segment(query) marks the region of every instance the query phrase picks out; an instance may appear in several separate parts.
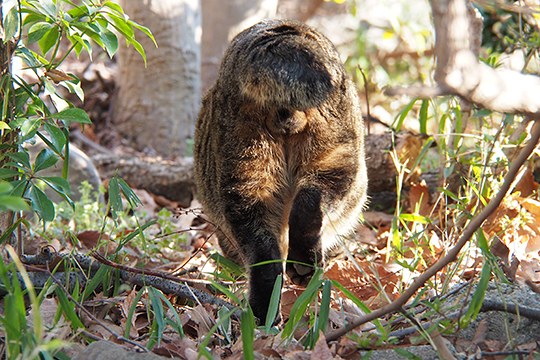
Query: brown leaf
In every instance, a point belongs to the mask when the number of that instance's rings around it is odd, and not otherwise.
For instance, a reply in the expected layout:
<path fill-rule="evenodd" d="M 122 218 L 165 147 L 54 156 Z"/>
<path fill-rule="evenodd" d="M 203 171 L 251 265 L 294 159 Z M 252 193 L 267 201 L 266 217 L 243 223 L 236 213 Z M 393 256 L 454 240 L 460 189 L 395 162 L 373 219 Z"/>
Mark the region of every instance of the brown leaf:
<path fill-rule="evenodd" d="M 369 245 L 380 249 L 386 246 L 386 239 L 377 236 L 376 232 L 367 226 L 362 224 L 357 227 L 356 232 L 356 236 L 362 244 Z"/>
<path fill-rule="evenodd" d="M 61 70 L 57 69 L 52 69 L 50 70 L 45 72 L 45 75 L 50 78 L 50 79 L 56 83 L 58 83 L 62 81 L 74 80 L 74 78 Z"/>
<path fill-rule="evenodd" d="M 516 272 L 518 268 L 520 261 L 512 254 L 510 252 L 509 248 L 504 243 L 500 241 L 498 237 L 495 236 L 490 249 L 492 254 L 499 258 L 504 272 L 509 279 L 509 280 L 514 281 L 516 276 Z"/>
<path fill-rule="evenodd" d="M 191 320 L 193 321 L 198 325 L 197 329 L 198 337 L 201 338 L 210 332 L 210 330 L 215 323 L 214 319 L 203 305 L 199 305 L 191 311 Z"/>
<path fill-rule="evenodd" d="M 319 338 L 314 347 L 311 353 L 311 360 L 319 360 L 334 359 L 334 357 L 329 348 L 327 344 L 326 339 L 323 333 L 321 331 L 319 334 Z"/>
<path fill-rule="evenodd" d="M 170 343 L 161 342 L 161 346 L 153 348 L 152 351 L 155 354 L 167 357 L 177 357 L 183 359 L 197 359 L 197 344 L 191 339 L 186 337 Z M 195 355 L 195 357 L 192 356 Z"/>
<path fill-rule="evenodd" d="M 533 172 L 528 168 L 526 168 L 521 178 L 517 184 L 516 183 L 515 191 L 519 191 L 522 197 L 527 197 L 531 195 L 538 190 L 539 184 L 535 181 Z"/>
<path fill-rule="evenodd" d="M 133 305 L 133 301 L 136 299 L 137 292 L 135 288 L 129 292 L 126 297 L 124 301 L 120 302 L 120 306 L 122 310 L 123 317 L 120 321 L 123 329 L 126 329 L 126 324 L 128 320 L 129 311 Z M 139 335 L 136 326 L 137 313 L 135 310 L 131 318 L 130 335 L 129 333 L 130 338 L 137 338 Z"/>
<path fill-rule="evenodd" d="M 487 333 L 488 328 L 488 324 L 487 319 L 482 319 L 479 323 L 477 327 L 473 338 L 472 341 L 473 344 L 478 345 L 485 341 Z"/>
<path fill-rule="evenodd" d="M 407 132 L 402 132 L 398 134 L 397 140 L 396 151 L 397 149 L 399 159 L 403 164 L 407 164 L 409 167 L 413 165 L 416 159 L 419 155 L 422 149 L 424 140 L 421 135 L 414 134 Z"/>
<path fill-rule="evenodd" d="M 122 334 L 122 330 L 121 327 L 115 324 L 110 321 L 102 319 L 100 322 L 102 324 L 93 323 L 87 326 L 87 331 L 106 340 L 116 341 L 116 338 L 107 330 L 111 330 L 117 334 Z M 104 325 L 105 327 L 101 326 Z"/>
<path fill-rule="evenodd" d="M 376 299 L 386 303 L 385 295 L 380 294 L 379 289 L 373 286 L 379 282 L 385 286 L 384 290 L 387 296 L 392 299 L 396 296 L 395 291 L 395 285 L 398 281 L 398 277 L 396 273 L 386 268 L 384 264 L 357 260 L 356 262 L 362 269 L 357 269 L 355 263 L 351 262 L 339 261 L 335 262 L 325 273 L 329 279 L 337 281 L 346 288 L 355 294 L 360 300 L 365 301 L 369 299 Z"/>
<path fill-rule="evenodd" d="M 303 291 L 304 290 L 297 286 L 284 286 L 281 297 L 281 312 L 284 317 L 287 318 L 289 317 L 291 309 L 294 303 Z"/>
<path fill-rule="evenodd" d="M 540 218 L 540 201 L 535 200 L 530 198 L 522 198 L 520 202 L 521 206 L 523 206 L 523 207 L 537 218 Z"/>
<path fill-rule="evenodd" d="M 93 249 L 97 247 L 100 241 L 109 240 L 109 236 L 99 231 L 91 230 L 87 230 L 78 233 L 77 238 L 85 248 L 89 250 Z M 115 250 L 113 248 L 109 250 Z"/>
<path fill-rule="evenodd" d="M 426 217 L 430 215 L 432 208 L 429 204 L 430 200 L 429 188 L 424 180 L 419 183 L 412 183 L 410 187 L 408 195 L 409 211 L 411 213 L 419 214 Z"/>
<path fill-rule="evenodd" d="M 275 358 L 277 359 L 281 357 L 278 351 L 274 348 L 275 346 L 274 341 L 276 337 L 268 336 L 264 336 L 256 339 L 253 344 L 254 352 L 259 355 L 266 359 L 269 358 Z"/>

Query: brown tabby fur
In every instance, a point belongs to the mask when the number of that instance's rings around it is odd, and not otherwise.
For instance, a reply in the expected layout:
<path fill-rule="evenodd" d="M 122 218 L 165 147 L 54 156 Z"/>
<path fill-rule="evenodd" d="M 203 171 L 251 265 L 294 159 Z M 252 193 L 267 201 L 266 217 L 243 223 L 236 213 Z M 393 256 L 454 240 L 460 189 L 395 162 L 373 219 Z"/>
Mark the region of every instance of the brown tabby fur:
<path fill-rule="evenodd" d="M 364 154 L 364 129 L 355 88 L 346 74 L 337 52 L 330 41 L 311 27 L 295 21 L 279 20 L 266 20 L 247 29 L 235 37 L 224 56 L 217 81 L 204 98 L 195 133 L 195 174 L 199 197 L 209 218 L 219 226 L 219 243 L 225 255 L 245 265 L 250 273 L 250 303 L 255 315 L 264 322 L 275 279 L 284 272 L 281 261 L 286 259 L 321 266 L 325 252 L 354 229 L 366 199 L 367 178 Z M 288 262 L 286 271 L 294 280 L 305 275 L 305 269 Z M 258 266 L 252 265 L 269 260 L 277 260 L 272 263 Z"/>

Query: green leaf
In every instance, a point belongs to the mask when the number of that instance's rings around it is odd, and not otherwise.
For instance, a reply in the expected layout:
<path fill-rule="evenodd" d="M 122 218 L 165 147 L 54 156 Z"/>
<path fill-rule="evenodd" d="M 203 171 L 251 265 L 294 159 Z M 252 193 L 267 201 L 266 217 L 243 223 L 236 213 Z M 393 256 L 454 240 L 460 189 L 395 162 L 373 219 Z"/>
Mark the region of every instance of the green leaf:
<path fill-rule="evenodd" d="M 84 93 L 81 87 L 81 83 L 79 79 L 74 80 L 66 81 L 61 82 L 60 84 L 68 89 L 70 93 L 72 93 L 76 94 L 79 99 L 83 102 L 84 102 Z M 71 75 L 73 74 L 68 74 Z"/>
<path fill-rule="evenodd" d="M 13 188 L 13 186 L 9 183 L 5 181 L 0 181 L 0 194 L 5 193 L 9 193 Z"/>
<path fill-rule="evenodd" d="M 270 333 L 278 312 L 281 295 L 282 283 L 282 279 L 283 275 L 281 273 L 276 279 L 271 296 L 267 313 L 265 325 L 265 331 L 268 335 Z"/>
<path fill-rule="evenodd" d="M 38 22 L 46 22 L 47 20 L 47 16 L 40 13 L 36 12 L 29 8 L 23 6 L 22 11 L 26 16 L 23 16 L 23 26 L 24 28 L 28 28 L 32 26 L 32 24 L 34 24 Z"/>
<path fill-rule="evenodd" d="M 89 15 L 88 12 L 87 8 L 84 6 L 78 6 L 71 9 L 66 13 L 65 12 L 64 17 L 67 21 L 71 22 L 75 20 L 81 21 L 80 20 L 81 17 Z"/>
<path fill-rule="evenodd" d="M 367 314 L 371 313 L 371 309 L 365 304 L 355 295 L 348 289 L 335 280 L 332 280 L 332 284 L 357 306 L 361 310 Z M 380 320 L 376 319 L 373 322 L 380 334 L 385 338 L 387 337 L 387 331 L 381 323 Z"/>
<path fill-rule="evenodd" d="M 422 134 L 427 134 L 427 128 L 428 112 L 429 100 L 424 99 L 423 101 L 422 99 L 421 107 L 419 112 L 420 132 Z"/>
<path fill-rule="evenodd" d="M 141 31 L 151 39 L 156 47 L 158 47 L 158 45 L 150 29 L 131 20 L 128 20 L 128 24 L 136 28 Z"/>
<path fill-rule="evenodd" d="M 53 147 L 56 152 L 60 153 L 66 144 L 67 139 L 66 138 L 63 132 L 57 125 L 47 122 L 43 125 L 45 130 L 49 135 L 50 142 L 52 143 Z"/>
<path fill-rule="evenodd" d="M 30 160 L 28 152 L 25 150 L 14 153 L 12 153 L 8 154 L 9 157 L 14 160 L 17 164 L 25 169 L 30 170 L 31 168 Z"/>
<path fill-rule="evenodd" d="M 130 232 L 126 237 L 121 239 L 117 248 L 114 253 L 118 253 L 126 244 L 137 236 L 141 235 L 144 236 L 144 230 L 153 225 L 156 224 L 156 220 L 150 220 L 145 224 L 136 228 L 135 231 Z"/>
<path fill-rule="evenodd" d="M 42 64 L 34 52 L 27 48 L 22 46 L 19 46 L 15 51 L 15 55 L 23 60 L 29 67 L 33 68 L 37 68 L 42 66 Z"/>
<path fill-rule="evenodd" d="M 142 202 L 139 198 L 131 188 L 123 179 L 118 177 L 118 183 L 122 192 L 122 193 L 132 208 L 136 208 L 138 205 L 142 205 Z"/>
<path fill-rule="evenodd" d="M 241 330 L 243 353 L 243 359 L 250 360 L 254 359 L 254 337 L 255 322 L 254 315 L 249 307 L 241 312 Z"/>
<path fill-rule="evenodd" d="M 296 328 L 299 324 L 310 303 L 318 294 L 318 290 L 322 284 L 323 281 L 321 280 L 322 270 L 319 268 L 317 268 L 306 288 L 303 293 L 299 296 L 293 305 L 290 312 L 290 316 L 288 321 L 284 328 L 282 333 L 284 338 L 291 338 L 293 335 Z"/>
<path fill-rule="evenodd" d="M 223 256 L 217 252 L 213 252 L 210 256 L 210 258 L 214 260 L 217 264 L 221 265 L 226 268 L 228 272 L 229 272 L 234 276 L 238 277 L 244 274 L 245 271 L 243 267 L 237 264 L 233 261 Z"/>
<path fill-rule="evenodd" d="M 83 301 L 90 297 L 96 288 L 101 285 L 107 285 L 107 280 L 112 270 L 111 266 L 102 265 L 94 275 L 90 277 L 90 281 L 86 285 L 81 296 L 81 300 Z M 105 288 L 105 286 L 102 287 Z"/>
<path fill-rule="evenodd" d="M 164 319 L 165 319 L 163 305 L 160 298 L 158 294 L 159 291 L 154 288 L 150 287 L 148 289 L 148 296 L 152 305 L 152 310 L 154 314 L 154 321 L 157 325 L 157 341 L 158 345 L 160 344 L 163 334 L 166 325 Z"/>
<path fill-rule="evenodd" d="M 43 38 L 46 33 L 50 31 L 53 26 L 53 25 L 47 22 L 38 22 L 31 26 L 28 31 L 28 43 L 31 44 Z"/>
<path fill-rule="evenodd" d="M 164 296 L 164 294 L 160 291 L 156 291 L 157 294 L 161 299 L 167 306 L 169 310 L 172 314 L 174 318 L 174 322 L 172 319 L 166 318 L 166 322 L 174 328 L 181 337 L 184 337 L 183 327 L 182 326 L 182 322 L 178 313 L 173 305 L 168 298 Z"/>
<path fill-rule="evenodd" d="M 13 189 L 10 194 L 11 195 L 19 197 L 23 197 L 29 183 L 29 180 L 25 179 L 21 180 L 17 180 L 9 182 L 13 187 Z"/>
<path fill-rule="evenodd" d="M 55 46 L 59 39 L 60 34 L 57 26 L 53 26 L 50 30 L 45 33 L 42 38 L 38 40 L 38 45 L 39 45 L 43 55 L 47 54 L 52 47 Z"/>
<path fill-rule="evenodd" d="M 121 6 L 114 2 L 110 1 L 105 1 L 102 5 L 103 7 L 107 7 L 111 9 L 113 11 L 119 14 L 124 14 L 124 12 Z"/>
<path fill-rule="evenodd" d="M 231 291 L 226 287 L 214 281 L 211 281 L 211 285 L 216 289 L 228 297 L 233 303 L 240 304 L 241 302 L 239 297 L 237 296 Z"/>
<path fill-rule="evenodd" d="M 129 339 L 130 330 L 133 322 L 135 321 L 132 320 L 137 306 L 139 302 L 139 301 L 147 288 L 148 287 L 142 287 L 137 293 L 128 312 L 126 319 L 126 323 L 125 327 L 124 336 Z"/>
<path fill-rule="evenodd" d="M 74 49 L 78 57 L 84 48 L 87 52 L 89 56 L 90 60 L 92 60 L 92 47 L 89 41 L 85 38 L 76 33 L 70 34 L 68 32 L 67 36 L 68 40 L 75 46 Z"/>
<path fill-rule="evenodd" d="M 22 198 L 14 196 L 8 195 L 0 195 L 0 210 L 24 211 L 28 211 L 31 209 L 30 208 L 27 202 Z"/>
<path fill-rule="evenodd" d="M 19 175 L 19 171 L 14 169 L 4 168 L 0 168 L 0 179 L 5 179 L 14 178 L 18 176 Z"/>
<path fill-rule="evenodd" d="M 118 49 L 118 39 L 116 35 L 108 29 L 106 27 L 99 25 L 100 31 L 100 36 L 103 43 L 103 47 L 104 47 L 108 55 L 112 58 L 117 51 Z"/>
<path fill-rule="evenodd" d="M 118 178 L 116 177 L 111 178 L 109 182 L 109 187 L 108 191 L 109 195 L 109 201 L 113 218 L 116 218 L 118 212 L 120 212 L 123 210 L 123 206 L 120 194 L 120 191 L 118 182 Z"/>
<path fill-rule="evenodd" d="M 430 218 L 417 214 L 410 214 L 402 213 L 398 216 L 401 220 L 411 222 L 415 222 L 421 224 L 430 224 L 432 223 Z"/>
<path fill-rule="evenodd" d="M 108 16 L 111 21 L 111 25 L 127 39 L 132 39 L 134 36 L 134 32 L 132 27 L 128 25 L 127 21 L 124 17 L 118 16 L 112 14 L 108 14 Z"/>
<path fill-rule="evenodd" d="M 19 28 L 18 13 L 17 6 L 13 6 L 7 13 L 3 21 L 4 31 L 4 40 L 3 38 L 4 43 L 12 39 L 17 32 Z M 5 12 L 8 9 L 4 9 Z"/>
<path fill-rule="evenodd" d="M 418 99 L 419 98 L 415 98 L 405 106 L 398 116 L 394 121 L 392 125 L 396 132 L 400 131 L 401 128 L 405 119 L 415 104 Z"/>
<path fill-rule="evenodd" d="M 32 203 L 32 207 L 41 218 L 45 221 L 50 221 L 54 220 L 55 215 L 55 211 L 53 202 L 49 199 L 43 191 L 33 184 L 28 192 L 28 196 Z"/>
<path fill-rule="evenodd" d="M 22 138 L 21 140 L 24 141 L 28 139 L 30 139 L 35 136 L 37 131 L 41 125 L 41 119 L 39 118 L 31 117 L 33 118 L 28 118 L 24 120 L 20 128 L 20 134 Z"/>
<path fill-rule="evenodd" d="M 61 177 L 39 177 L 39 179 L 43 181 L 59 195 L 74 209 L 75 205 L 73 201 L 70 196 L 71 193 L 70 186 L 67 180 Z"/>
<path fill-rule="evenodd" d="M 4 121 L 0 121 L 0 131 L 7 130 L 11 130 L 10 126 Z"/>
<path fill-rule="evenodd" d="M 64 290 L 59 287 L 58 286 L 55 290 L 60 307 L 62 311 L 73 327 L 75 331 L 80 328 L 84 328 L 84 325 L 80 319 L 75 311 L 75 306 L 72 301 L 69 300 L 64 291 Z"/>
<path fill-rule="evenodd" d="M 317 326 L 314 326 L 317 330 L 315 341 L 316 342 L 318 338 L 319 332 L 325 333 L 328 322 L 330 306 L 331 292 L 331 280 L 325 280 L 323 286 L 321 301 L 319 313 L 319 317 L 317 321 Z"/>
<path fill-rule="evenodd" d="M 134 38 L 131 39 L 127 42 L 132 45 L 134 48 L 140 55 L 143 58 L 145 66 L 147 65 L 147 61 L 145 52 L 143 46 Z"/>
<path fill-rule="evenodd" d="M 83 109 L 77 108 L 68 108 L 57 113 L 51 115 L 52 118 L 63 120 L 68 125 L 74 122 L 85 124 L 90 124 L 92 123 L 87 113 Z"/>
<path fill-rule="evenodd" d="M 477 285 L 472 297 L 468 308 L 466 313 L 460 322 L 462 326 L 466 326 L 476 318 L 480 311 L 484 300 L 486 291 L 491 277 L 492 268 L 489 261 L 485 261 L 482 269 L 480 279 Z"/>
<path fill-rule="evenodd" d="M 56 17 L 57 9 L 55 2 L 51 0 L 41 0 L 37 1 L 32 1 L 32 6 L 42 14 L 47 16 L 53 19 Z"/>
<path fill-rule="evenodd" d="M 34 172 L 38 172 L 44 169 L 45 169 L 49 168 L 53 166 L 57 163 L 59 159 L 57 155 L 52 151 L 49 149 L 44 149 L 39 152 L 39 153 L 36 158 L 34 165 Z"/>
<path fill-rule="evenodd" d="M 42 177 L 38 177 L 56 191 L 60 193 L 62 193 L 69 194 L 71 191 L 69 182 L 65 179 L 61 177 L 53 177 L 46 176 Z"/>

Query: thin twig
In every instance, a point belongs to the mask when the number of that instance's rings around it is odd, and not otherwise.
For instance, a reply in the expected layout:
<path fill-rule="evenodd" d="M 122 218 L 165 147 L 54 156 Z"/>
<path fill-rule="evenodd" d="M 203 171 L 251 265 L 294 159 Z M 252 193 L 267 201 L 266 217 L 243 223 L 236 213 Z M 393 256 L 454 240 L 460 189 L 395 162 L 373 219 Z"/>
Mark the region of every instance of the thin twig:
<path fill-rule="evenodd" d="M 446 89 L 439 86 L 435 87 L 423 86 L 411 86 L 409 87 L 389 87 L 384 90 L 384 94 L 387 96 L 402 96 L 404 95 L 413 97 L 417 97 L 423 99 L 427 99 L 435 97 L 440 96 L 452 95 L 452 93 Z"/>
<path fill-rule="evenodd" d="M 495 210 L 500 204 L 506 195 L 514 179 L 521 167 L 533 152 L 540 138 L 540 120 L 535 120 L 531 132 L 531 137 L 528 143 L 519 153 L 516 158 L 511 164 L 498 193 L 479 214 L 474 217 L 466 226 L 460 238 L 454 247 L 450 249 L 446 255 L 417 277 L 408 289 L 398 298 L 392 302 L 372 312 L 367 314 L 345 326 L 329 333 L 326 337 L 328 342 L 336 340 L 350 331 L 365 323 L 378 318 L 384 315 L 399 311 L 406 303 L 424 284 L 428 280 L 449 264 L 456 259 L 461 250 L 483 223 Z"/>
<path fill-rule="evenodd" d="M 164 292 L 173 295 L 186 299 L 229 308 L 234 308 L 231 304 L 204 291 L 189 288 L 187 284 L 181 283 L 185 281 L 175 277 L 169 280 L 161 271 L 156 275 L 149 275 L 150 271 L 144 271 L 116 264 L 98 255 L 96 259 L 100 258 L 104 260 L 103 264 L 117 268 L 120 275 L 123 280 L 129 283 L 141 286 L 151 286 Z M 55 254 L 48 252 L 45 254 L 41 254 L 33 256 L 23 256 L 22 260 L 24 264 L 41 265 L 56 264 L 65 259 L 69 260 L 74 259 L 80 266 L 81 270 L 88 269 L 91 273 L 95 273 L 101 266 L 100 262 L 84 255 L 78 254 Z M 191 279 L 186 280 L 191 282 Z"/>
<path fill-rule="evenodd" d="M 97 261 L 103 264 L 119 270 L 131 273 L 139 274 L 144 275 L 149 275 L 179 283 L 184 283 L 202 284 L 207 285 L 212 283 L 206 280 L 186 278 L 183 278 L 176 276 L 171 275 L 161 271 L 157 271 L 146 269 L 141 269 L 128 266 L 116 263 L 107 259 L 98 253 L 94 252 L 92 255 Z"/>
<path fill-rule="evenodd" d="M 371 115 L 370 108 L 369 95 L 367 78 L 363 69 L 358 65 L 357 67 L 361 74 L 363 79 L 364 85 L 365 98 L 366 102 L 367 120 L 368 118 L 367 125 L 367 132 L 368 136 L 371 132 L 370 130 L 371 120 Z"/>

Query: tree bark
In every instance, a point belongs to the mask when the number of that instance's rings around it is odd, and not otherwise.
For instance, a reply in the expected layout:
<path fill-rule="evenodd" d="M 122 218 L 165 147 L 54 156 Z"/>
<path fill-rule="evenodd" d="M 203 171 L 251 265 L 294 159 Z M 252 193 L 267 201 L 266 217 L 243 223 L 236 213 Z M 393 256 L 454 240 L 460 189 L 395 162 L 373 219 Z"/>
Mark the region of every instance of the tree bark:
<path fill-rule="evenodd" d="M 238 33 L 242 30 L 256 23 L 265 18 L 270 18 L 275 16 L 277 9 L 278 0 L 202 0 L 202 87 L 204 92 L 214 83 L 217 78 L 218 70 L 221 58 L 230 41 Z"/>
<path fill-rule="evenodd" d="M 120 133 L 131 142 L 132 146 L 139 150 L 152 149 L 164 157 L 171 157 L 189 154 L 190 149 L 186 142 L 193 136 L 195 122 L 200 104 L 200 9 L 199 2 L 195 0 L 163 0 L 159 1 L 141 0 L 120 0 L 121 5 L 130 18 L 149 28 L 153 33 L 158 44 L 157 49 L 150 39 L 138 32 L 137 37 L 145 49 L 147 58 L 147 67 L 137 52 L 131 47 L 121 46 L 119 50 L 119 72 L 117 82 L 119 88 L 113 107 L 113 122 Z"/>
<path fill-rule="evenodd" d="M 540 77 L 532 75 L 527 75 L 508 69 L 494 69 L 485 64 L 478 61 L 478 49 L 480 45 L 480 37 L 482 25 L 482 20 L 480 15 L 467 0 L 430 0 L 436 36 L 435 51 L 437 62 L 435 73 L 435 78 L 440 88 L 445 92 L 458 95 L 480 107 L 500 112 L 529 114 L 538 117 L 540 113 L 540 97 L 536 94 L 540 93 Z"/>
<path fill-rule="evenodd" d="M 108 179 L 117 174 L 130 184 L 132 187 L 146 190 L 154 194 L 163 196 L 170 200 L 176 201 L 183 207 L 189 207 L 195 192 L 195 186 L 193 178 L 193 161 L 189 159 L 178 159 L 174 161 L 170 161 L 152 158 L 136 157 L 127 155 L 123 156 L 119 156 L 111 154 L 100 154 L 92 156 L 94 163 L 98 169 L 103 179 Z"/>

